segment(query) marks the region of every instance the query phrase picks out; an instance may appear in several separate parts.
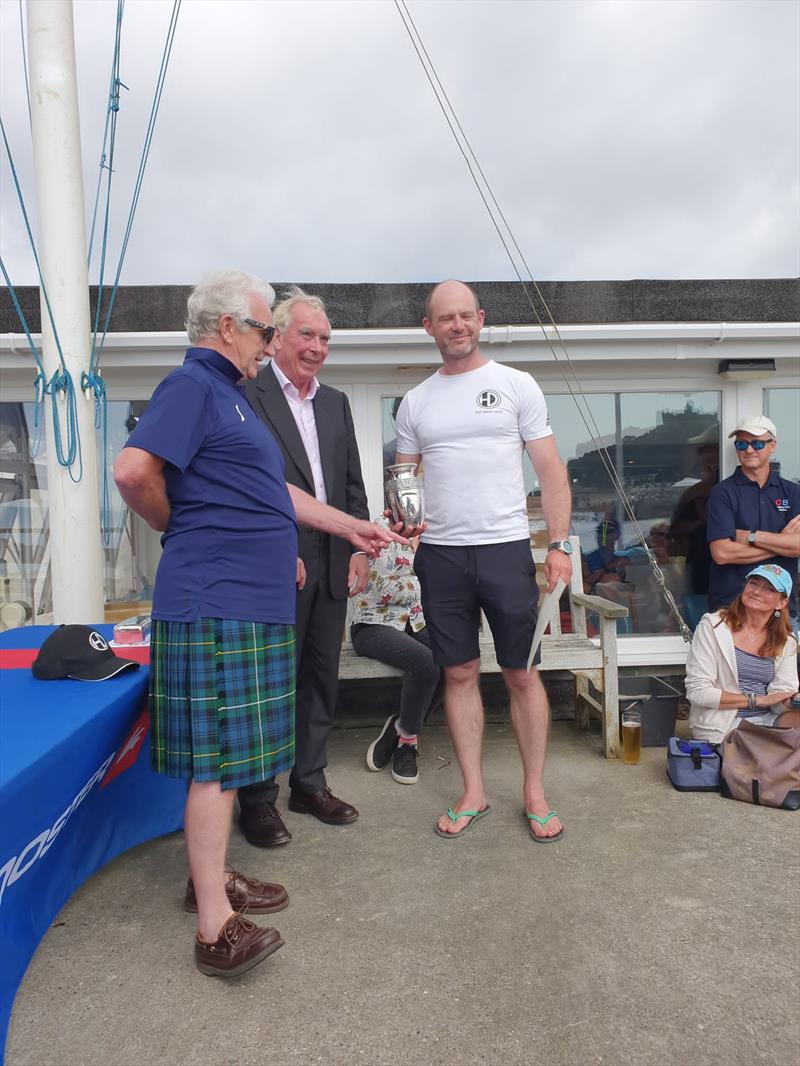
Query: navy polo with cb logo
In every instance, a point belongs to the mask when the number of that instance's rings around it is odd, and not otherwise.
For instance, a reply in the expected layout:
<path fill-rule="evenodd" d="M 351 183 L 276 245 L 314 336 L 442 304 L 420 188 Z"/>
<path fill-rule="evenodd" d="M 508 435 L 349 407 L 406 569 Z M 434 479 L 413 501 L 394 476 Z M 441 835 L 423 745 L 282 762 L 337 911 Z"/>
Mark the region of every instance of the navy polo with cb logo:
<path fill-rule="evenodd" d="M 707 508 L 707 541 L 735 539 L 737 529 L 756 530 L 775 533 L 782 532 L 789 520 L 800 513 L 800 484 L 778 476 L 772 469 L 764 486 L 747 478 L 738 467 L 734 474 L 715 485 L 709 496 Z M 757 564 L 749 563 L 716 564 L 712 559 L 709 584 L 709 607 L 712 611 L 728 606 L 743 588 L 747 573 Z M 798 559 L 776 555 L 762 562 L 779 565 L 792 575 L 793 589 L 789 607 L 792 616 L 796 616 Z"/>

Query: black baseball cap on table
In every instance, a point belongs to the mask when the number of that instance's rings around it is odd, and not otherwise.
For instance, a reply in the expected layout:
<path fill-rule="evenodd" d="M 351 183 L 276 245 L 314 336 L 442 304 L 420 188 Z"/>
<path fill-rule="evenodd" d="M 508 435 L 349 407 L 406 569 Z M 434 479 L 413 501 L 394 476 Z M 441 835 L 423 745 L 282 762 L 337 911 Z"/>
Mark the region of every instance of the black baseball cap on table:
<path fill-rule="evenodd" d="M 59 626 L 43 643 L 31 667 L 34 677 L 41 680 L 51 680 L 68 678 L 87 681 L 100 681 L 108 679 L 126 670 L 139 668 L 140 663 L 117 656 L 100 633 L 88 626 L 72 624 Z"/>

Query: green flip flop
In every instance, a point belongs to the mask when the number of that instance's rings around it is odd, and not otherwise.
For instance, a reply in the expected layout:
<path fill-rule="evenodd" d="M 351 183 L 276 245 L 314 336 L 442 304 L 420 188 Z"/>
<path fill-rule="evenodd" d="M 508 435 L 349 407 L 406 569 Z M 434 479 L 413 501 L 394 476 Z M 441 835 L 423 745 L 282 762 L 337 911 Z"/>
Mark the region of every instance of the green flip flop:
<path fill-rule="evenodd" d="M 529 829 L 529 833 L 533 840 L 538 843 L 555 843 L 564 837 L 565 832 L 563 827 L 560 832 L 551 836 L 539 836 L 535 834 Z M 556 811 L 552 810 L 545 816 L 541 817 L 526 811 L 525 815 L 528 820 L 537 822 L 543 828 L 548 821 L 557 816 Z"/>
<path fill-rule="evenodd" d="M 455 833 L 451 833 L 439 829 L 438 824 L 434 826 L 434 830 L 437 835 L 443 838 L 450 839 L 458 838 L 468 832 L 476 821 L 491 812 L 491 807 L 488 803 L 484 808 L 479 811 L 464 811 L 454 812 L 452 808 L 447 809 L 446 814 L 452 825 L 460 818 L 469 816 L 470 820 L 462 829 Z"/>

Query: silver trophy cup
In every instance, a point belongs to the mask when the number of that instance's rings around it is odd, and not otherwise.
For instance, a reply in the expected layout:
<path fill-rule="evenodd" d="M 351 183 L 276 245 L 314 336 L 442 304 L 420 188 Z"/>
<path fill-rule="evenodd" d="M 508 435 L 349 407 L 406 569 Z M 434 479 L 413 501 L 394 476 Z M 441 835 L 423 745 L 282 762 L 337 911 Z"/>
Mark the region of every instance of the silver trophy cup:
<path fill-rule="evenodd" d="M 387 478 L 385 482 L 386 501 L 395 522 L 401 522 L 405 525 L 418 526 L 424 522 L 424 491 L 423 478 L 415 473 L 417 464 L 411 463 L 389 465 L 386 469 Z"/>

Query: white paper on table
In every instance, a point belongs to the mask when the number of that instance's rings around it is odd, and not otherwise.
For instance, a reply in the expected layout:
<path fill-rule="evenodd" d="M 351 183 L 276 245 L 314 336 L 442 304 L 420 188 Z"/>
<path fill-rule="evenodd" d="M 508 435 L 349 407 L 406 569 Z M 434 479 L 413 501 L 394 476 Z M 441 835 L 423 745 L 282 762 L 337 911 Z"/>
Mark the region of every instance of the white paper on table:
<path fill-rule="evenodd" d="M 540 609 L 529 655 L 527 668 L 530 672 L 534 658 L 539 647 L 545 630 L 558 613 L 560 599 L 566 586 L 563 580 L 559 578 L 552 592 L 545 594 Z"/>

